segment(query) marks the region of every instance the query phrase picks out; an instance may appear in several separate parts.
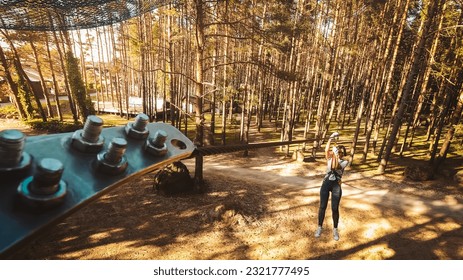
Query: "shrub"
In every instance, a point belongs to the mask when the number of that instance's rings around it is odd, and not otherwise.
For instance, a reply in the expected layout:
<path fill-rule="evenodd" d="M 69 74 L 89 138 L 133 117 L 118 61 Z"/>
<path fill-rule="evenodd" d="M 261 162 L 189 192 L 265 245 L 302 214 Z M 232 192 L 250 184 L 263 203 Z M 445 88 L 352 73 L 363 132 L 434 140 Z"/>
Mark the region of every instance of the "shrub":
<path fill-rule="evenodd" d="M 57 120 L 52 120 L 44 122 L 41 120 L 36 119 L 38 120 L 33 120 L 25 122 L 31 127 L 31 128 L 48 132 L 49 133 L 57 133 L 72 132 L 82 128 L 83 127 L 82 123 L 64 122 Z"/>
<path fill-rule="evenodd" d="M 10 104 L 11 105 L 8 105 L 0 107 L 0 118 L 5 118 L 18 117 L 19 115 L 14 105 Z"/>

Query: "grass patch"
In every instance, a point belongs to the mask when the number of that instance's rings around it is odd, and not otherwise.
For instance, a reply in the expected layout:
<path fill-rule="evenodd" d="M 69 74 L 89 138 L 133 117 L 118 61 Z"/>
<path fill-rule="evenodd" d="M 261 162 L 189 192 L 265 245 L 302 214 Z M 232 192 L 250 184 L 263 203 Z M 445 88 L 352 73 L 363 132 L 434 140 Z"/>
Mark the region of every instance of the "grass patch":
<path fill-rule="evenodd" d="M 11 104 L 3 106 L 0 107 L 0 117 L 5 118 L 9 118 L 20 115 L 17 112 L 16 108 Z"/>
<path fill-rule="evenodd" d="M 33 119 L 35 120 L 26 121 L 25 123 L 35 130 L 43 131 L 47 133 L 59 133 L 72 132 L 76 130 L 80 129 L 84 126 L 80 123 L 77 123 L 65 121 L 61 121 L 54 119 L 44 122 L 40 119 Z"/>

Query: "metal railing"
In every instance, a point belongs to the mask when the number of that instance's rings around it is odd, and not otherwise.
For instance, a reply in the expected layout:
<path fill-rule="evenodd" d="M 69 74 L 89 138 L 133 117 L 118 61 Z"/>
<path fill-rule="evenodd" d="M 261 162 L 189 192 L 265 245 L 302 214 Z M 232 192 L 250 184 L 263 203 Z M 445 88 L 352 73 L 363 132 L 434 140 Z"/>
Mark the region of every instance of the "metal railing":
<path fill-rule="evenodd" d="M 291 145 L 300 144 L 308 142 L 314 141 L 314 139 L 305 139 L 301 140 L 285 141 L 271 142 L 253 143 L 245 144 L 241 144 L 222 146 L 212 146 L 196 147 L 194 154 L 204 156 L 235 152 L 248 150 L 252 150 L 261 148 L 274 147 Z"/>
<path fill-rule="evenodd" d="M 197 182 L 203 182 L 203 157 L 205 156 L 236 152 L 241 151 L 252 150 L 262 148 L 285 146 L 305 143 L 308 142 L 315 141 L 315 139 L 302 139 L 300 140 L 287 141 L 269 142 L 258 143 L 242 144 L 231 145 L 223 146 L 210 146 L 196 147 L 194 153 L 193 151 L 192 157 L 195 157 L 195 173 L 194 177 Z"/>

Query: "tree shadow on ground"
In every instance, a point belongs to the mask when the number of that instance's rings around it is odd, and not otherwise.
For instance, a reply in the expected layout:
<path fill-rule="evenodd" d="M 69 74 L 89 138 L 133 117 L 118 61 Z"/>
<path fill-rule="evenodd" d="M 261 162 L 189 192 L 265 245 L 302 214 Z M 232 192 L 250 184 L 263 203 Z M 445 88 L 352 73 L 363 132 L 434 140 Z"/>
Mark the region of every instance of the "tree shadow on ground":
<path fill-rule="evenodd" d="M 288 160 L 269 156 L 261 166 L 270 165 L 271 169 L 255 168 L 248 173 L 227 174 L 227 168 L 233 169 L 235 164 L 248 171 L 255 165 L 257 153 L 251 153 L 251 158 L 238 159 L 223 157 L 211 158 L 211 162 L 219 161 L 225 166 L 222 173 L 204 173 L 209 189 L 205 194 L 182 195 L 171 197 L 159 196 L 152 188 L 152 174 L 147 175 L 124 185 L 78 211 L 12 256 L 13 259 L 463 259 L 461 218 L 463 210 L 452 211 L 445 199 L 449 196 L 435 197 L 423 197 L 420 187 L 400 180 L 390 181 L 387 176 L 370 174 L 350 174 L 345 180 L 350 189 L 344 193 L 341 205 L 341 241 L 335 242 L 329 233 L 317 240 L 312 236 L 316 225 L 318 205 L 318 192 L 322 176 L 320 162 L 303 163 L 302 173 L 285 174 Z M 462 205 L 462 197 L 453 197 L 453 205 Z M 331 212 L 327 210 L 326 222 L 328 226 Z M 406 187 L 411 190 L 405 193 L 401 189 Z M 246 176 L 253 176 L 255 180 L 251 180 Z"/>
<path fill-rule="evenodd" d="M 348 227 L 343 237 L 349 245 L 338 250 L 315 256 L 316 259 L 423 259 L 429 260 L 438 259 L 463 259 L 463 247 L 461 219 L 463 212 L 460 206 L 463 202 L 462 198 L 456 198 L 450 205 L 438 200 L 423 199 L 417 194 L 413 196 L 394 193 L 385 189 L 378 187 L 377 196 L 372 196 L 367 200 L 358 200 L 359 197 L 372 190 L 364 189 L 343 197 L 344 202 L 343 213 L 351 217 L 354 221 L 349 222 L 356 227 Z M 380 210 L 380 215 L 370 217 L 366 220 L 362 220 L 364 211 L 373 211 L 373 209 Z M 377 185 L 384 182 L 376 182 Z"/>
<path fill-rule="evenodd" d="M 96 254 L 96 258 L 121 259 L 134 258 L 132 254 L 141 248 L 158 248 L 161 256 L 163 248 L 176 243 L 184 239 L 195 238 L 203 231 L 211 231 L 217 221 L 227 224 L 257 220 L 264 211 L 267 200 L 264 194 L 257 188 L 252 189 L 252 193 L 238 185 L 232 188 L 216 188 L 222 182 L 215 182 L 207 194 L 182 195 L 169 197 L 160 196 L 153 190 L 151 176 L 147 176 L 137 181 L 124 185 L 108 194 L 72 215 L 21 250 L 12 255 L 11 259 L 82 259 L 93 258 L 89 251 L 103 248 L 107 245 L 120 244 L 121 250 L 114 248 L 106 254 Z M 194 259 L 202 257 L 191 252 L 185 257 Z M 236 257 L 235 248 L 230 248 L 229 258 Z M 228 237 L 224 236 L 223 241 Z"/>

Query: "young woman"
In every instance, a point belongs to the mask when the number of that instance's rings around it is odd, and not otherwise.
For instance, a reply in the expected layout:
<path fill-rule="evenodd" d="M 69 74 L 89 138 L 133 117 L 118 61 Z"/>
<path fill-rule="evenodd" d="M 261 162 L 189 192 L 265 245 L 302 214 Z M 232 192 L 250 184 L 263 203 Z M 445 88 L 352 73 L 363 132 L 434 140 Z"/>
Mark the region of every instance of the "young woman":
<path fill-rule="evenodd" d="M 333 237 L 337 242 L 339 239 L 338 227 L 339 217 L 339 206 L 342 194 L 341 181 L 344 170 L 349 162 L 343 158 L 346 154 L 346 150 L 344 146 L 340 145 L 338 146 L 334 146 L 330 150 L 331 142 L 332 140 L 339 137 L 339 133 L 335 132 L 330 137 L 325 148 L 325 156 L 327 160 L 327 171 L 320 189 L 320 203 L 318 217 L 318 227 L 315 233 L 315 237 L 321 237 L 323 223 L 330 193 L 331 191 L 331 202 L 333 225 Z"/>

